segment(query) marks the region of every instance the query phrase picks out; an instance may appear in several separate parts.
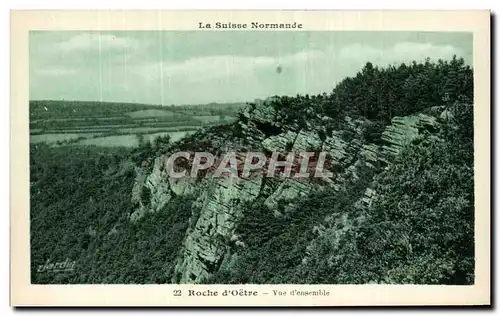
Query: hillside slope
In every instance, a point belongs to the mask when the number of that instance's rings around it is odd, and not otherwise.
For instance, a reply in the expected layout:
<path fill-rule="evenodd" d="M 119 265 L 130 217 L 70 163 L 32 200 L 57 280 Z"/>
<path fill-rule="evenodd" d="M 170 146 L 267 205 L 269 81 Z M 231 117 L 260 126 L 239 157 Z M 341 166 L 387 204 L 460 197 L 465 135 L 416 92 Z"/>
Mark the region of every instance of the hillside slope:
<path fill-rule="evenodd" d="M 60 221 L 73 221 L 73 234 L 82 238 L 64 237 L 64 242 L 53 239 L 58 235 L 67 236 L 56 228 L 50 228 L 47 219 L 64 206 L 67 196 L 51 199 L 35 197 L 32 212 L 32 277 L 36 283 L 382 283 L 467 284 L 474 283 L 474 218 L 472 69 L 454 57 L 450 62 L 442 62 L 392 66 L 381 70 L 369 63 L 354 78 L 346 78 L 329 94 L 315 96 L 273 97 L 261 102 L 249 104 L 240 114 L 236 123 L 202 129 L 175 143 L 160 138 L 154 145 L 147 144 L 106 163 L 97 159 L 90 175 L 80 175 L 83 183 L 73 190 L 90 190 L 93 194 L 87 205 L 99 204 L 97 216 L 85 218 L 86 208 L 81 215 L 57 215 Z M 217 156 L 226 152 L 290 152 L 303 150 L 327 152 L 334 177 L 326 180 L 256 177 L 234 181 L 210 177 L 171 179 L 163 168 L 169 154 L 179 151 L 207 151 Z M 77 261 L 75 272 L 53 278 L 33 272 L 49 257 L 54 259 L 69 254 Z M 37 175 L 32 187 L 33 193 L 44 185 L 56 189 L 36 162 L 31 175 Z M 111 197 L 106 179 L 115 179 L 123 184 Z M 116 206 L 101 205 L 102 199 L 118 198 Z M 43 229 L 48 229 L 52 237 L 40 236 Z M 71 176 L 61 175 L 62 180 L 53 182 L 71 181 Z M 105 187 L 94 186 L 101 178 Z"/>

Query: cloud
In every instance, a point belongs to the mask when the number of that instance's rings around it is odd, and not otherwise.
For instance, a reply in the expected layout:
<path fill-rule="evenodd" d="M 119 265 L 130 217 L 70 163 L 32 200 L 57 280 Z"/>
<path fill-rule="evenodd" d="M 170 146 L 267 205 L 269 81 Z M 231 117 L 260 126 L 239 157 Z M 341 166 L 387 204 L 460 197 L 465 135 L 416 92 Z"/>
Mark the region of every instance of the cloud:
<path fill-rule="evenodd" d="M 401 42 L 386 48 L 379 48 L 371 46 L 359 44 L 355 44 L 342 48 L 339 53 L 339 58 L 348 61 L 369 62 L 384 64 L 396 62 L 414 61 L 412 60 L 421 61 L 428 57 L 432 59 L 438 59 L 440 58 L 447 59 L 451 58 L 454 54 L 460 55 L 464 53 L 460 49 L 450 45 L 438 45 L 430 43 Z"/>
<path fill-rule="evenodd" d="M 161 50 L 156 36 L 147 37 L 135 34 L 111 33 L 102 34 L 88 32 L 61 36 L 51 40 L 39 39 L 37 45 L 33 45 L 30 57 L 31 90 L 33 98 L 52 98 L 62 96 L 68 99 L 98 99 L 102 96 L 105 101 L 120 101 L 173 104 L 239 101 L 276 95 L 312 94 L 330 92 L 337 82 L 348 76 L 355 76 L 367 61 L 382 67 L 403 62 L 422 61 L 429 57 L 434 60 L 438 58 L 449 59 L 455 54 L 463 58 L 465 52 L 456 46 L 441 42 L 425 43 L 408 41 L 402 42 L 389 42 L 371 41 L 371 46 L 364 42 L 342 44 L 338 42 L 325 40 L 321 45 L 311 45 L 297 46 L 298 51 L 283 53 L 286 49 L 282 47 L 271 50 L 249 48 L 237 54 L 232 47 L 221 45 L 209 55 L 201 56 L 199 48 L 194 49 L 189 41 L 172 41 Z M 64 82 L 74 78 L 69 88 Z M 275 72 L 279 65 L 282 69 L 281 73 Z M 46 45 L 47 41 L 55 44 Z"/>
<path fill-rule="evenodd" d="M 377 47 L 359 44 L 354 44 L 339 49 L 331 46 L 324 50 L 309 49 L 292 54 L 280 56 L 245 56 L 223 55 L 199 57 L 173 63 L 166 60 L 162 62 L 151 62 L 143 65 L 131 67 L 131 71 L 148 82 L 155 81 L 161 77 L 176 81 L 181 81 L 187 84 L 217 80 L 228 80 L 254 75 L 264 69 L 272 70 L 279 65 L 285 70 L 308 72 L 308 76 L 321 71 L 333 72 L 343 76 L 356 74 L 348 71 L 357 70 L 366 62 L 370 61 L 378 65 L 383 66 L 394 63 L 414 61 L 422 61 L 426 58 L 436 59 L 440 58 L 449 59 L 455 54 L 460 56 L 462 52 L 458 48 L 448 45 L 436 45 L 427 43 L 402 42 L 388 47 Z"/>
<path fill-rule="evenodd" d="M 32 84 L 39 83 L 48 85 L 42 81 L 48 77 L 52 78 L 78 76 L 84 75 L 88 78 L 102 75 L 106 71 L 113 71 L 125 63 L 133 62 L 132 59 L 142 52 L 147 51 L 149 41 L 139 41 L 139 39 L 110 34 L 93 33 L 87 32 L 73 35 L 49 39 L 51 34 L 43 34 L 49 38 L 42 41 L 42 37 L 32 44 L 30 54 L 30 74 L 34 79 Z M 52 41 L 53 45 L 47 45 L 43 43 Z"/>
<path fill-rule="evenodd" d="M 74 36 L 65 41 L 55 44 L 55 48 L 64 53 L 103 49 L 127 49 L 135 50 L 139 48 L 140 46 L 137 40 L 130 38 L 107 34 L 95 33 L 83 33 Z"/>
<path fill-rule="evenodd" d="M 254 74 L 258 71 L 266 68 L 273 69 L 279 65 L 292 67 L 301 65 L 312 60 L 323 56 L 323 52 L 319 51 L 304 51 L 293 54 L 273 57 L 267 56 L 244 56 L 224 55 L 201 57 L 188 59 L 184 61 L 173 63 L 167 61 L 161 62 L 155 62 L 132 68 L 132 71 L 148 81 L 152 81 L 156 80 L 163 74 L 163 78 L 170 78 L 174 80 L 180 80 L 193 83 L 226 78 L 250 76 Z"/>
<path fill-rule="evenodd" d="M 449 59 L 455 54 L 462 55 L 461 50 L 453 46 L 410 42 L 402 42 L 384 47 L 378 47 L 374 45 L 353 44 L 348 46 L 338 47 L 332 45 L 321 50 L 314 48 L 307 48 L 296 53 L 272 56 L 255 56 L 219 55 L 189 58 L 182 61 L 173 62 L 168 60 L 162 62 L 154 61 L 140 65 L 130 65 L 128 80 L 133 81 L 138 79 L 145 89 L 162 86 L 164 99 L 171 103 L 196 103 L 251 99 L 278 94 L 313 94 L 331 91 L 337 82 L 348 76 L 354 76 L 368 60 L 379 66 L 386 66 L 390 64 L 414 61 L 423 61 L 426 57 Z M 279 65 L 284 70 L 278 75 L 275 70 Z"/>

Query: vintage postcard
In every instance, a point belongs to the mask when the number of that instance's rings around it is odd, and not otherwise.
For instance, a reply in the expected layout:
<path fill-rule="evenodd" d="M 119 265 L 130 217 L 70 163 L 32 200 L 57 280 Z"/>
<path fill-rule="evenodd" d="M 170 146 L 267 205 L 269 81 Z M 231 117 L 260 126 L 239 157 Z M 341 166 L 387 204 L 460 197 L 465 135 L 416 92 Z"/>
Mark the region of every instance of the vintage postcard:
<path fill-rule="evenodd" d="M 490 11 L 15 11 L 11 13 L 11 306 L 288 306 L 475 305 L 490 305 Z"/>

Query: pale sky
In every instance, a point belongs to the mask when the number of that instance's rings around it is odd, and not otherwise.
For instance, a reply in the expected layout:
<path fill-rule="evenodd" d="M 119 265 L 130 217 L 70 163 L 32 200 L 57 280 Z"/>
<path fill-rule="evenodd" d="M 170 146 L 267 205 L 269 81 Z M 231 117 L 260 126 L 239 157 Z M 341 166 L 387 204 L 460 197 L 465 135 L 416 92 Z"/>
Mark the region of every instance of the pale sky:
<path fill-rule="evenodd" d="M 215 102 L 229 102 L 250 101 L 275 95 L 315 94 L 331 91 L 337 82 L 347 76 L 353 76 L 368 61 L 381 66 L 400 62 L 423 61 L 425 57 L 451 59 L 454 54 L 465 59 L 472 66 L 472 33 L 372 32 L 359 32 L 235 31 L 142 31 L 132 32 L 32 31 L 30 35 L 30 100 L 70 100 L 131 102 L 168 105 L 175 104 L 197 104 Z M 279 65 L 282 70 L 280 74 L 276 70 Z"/>

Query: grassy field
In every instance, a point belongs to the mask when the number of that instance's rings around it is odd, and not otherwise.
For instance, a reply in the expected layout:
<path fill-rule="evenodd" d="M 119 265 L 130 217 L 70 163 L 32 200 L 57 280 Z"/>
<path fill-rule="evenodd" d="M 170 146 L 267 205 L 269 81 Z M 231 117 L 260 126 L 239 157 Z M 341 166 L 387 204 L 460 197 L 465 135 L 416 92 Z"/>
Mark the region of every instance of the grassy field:
<path fill-rule="evenodd" d="M 91 133 L 84 134 L 72 133 L 67 133 L 51 134 L 50 133 L 46 134 L 30 135 L 30 142 L 33 143 L 46 143 L 51 144 L 59 142 L 69 141 L 78 139 L 79 137 L 88 138 L 92 137 L 99 134 Z"/>
<path fill-rule="evenodd" d="M 111 147 L 133 147 L 138 145 L 139 143 L 137 136 L 133 134 L 126 135 L 122 135 L 102 137 L 85 139 L 80 141 L 76 144 L 83 145 L 93 145 Z"/>
<path fill-rule="evenodd" d="M 190 133 L 194 133 L 199 127 L 231 123 L 235 121 L 238 112 L 245 104 L 236 103 L 220 104 L 214 103 L 202 105 L 166 106 L 125 103 L 111 103 L 68 101 L 30 101 L 30 143 L 45 143 L 53 145 L 67 144 L 94 145 L 108 147 L 129 147 L 138 145 L 141 134 L 146 141 L 152 141 L 160 135 L 169 135 L 173 141 L 177 140 Z"/>

